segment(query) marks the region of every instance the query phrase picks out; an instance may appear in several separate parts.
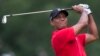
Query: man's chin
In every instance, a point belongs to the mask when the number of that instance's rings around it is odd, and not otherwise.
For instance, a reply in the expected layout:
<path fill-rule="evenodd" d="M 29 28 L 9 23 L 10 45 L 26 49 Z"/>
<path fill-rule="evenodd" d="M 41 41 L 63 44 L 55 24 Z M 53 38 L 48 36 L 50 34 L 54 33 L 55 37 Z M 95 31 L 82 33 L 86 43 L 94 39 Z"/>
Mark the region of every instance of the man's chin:
<path fill-rule="evenodd" d="M 67 28 L 65 27 L 67 26 L 62 26 L 57 29 L 60 29 Z"/>

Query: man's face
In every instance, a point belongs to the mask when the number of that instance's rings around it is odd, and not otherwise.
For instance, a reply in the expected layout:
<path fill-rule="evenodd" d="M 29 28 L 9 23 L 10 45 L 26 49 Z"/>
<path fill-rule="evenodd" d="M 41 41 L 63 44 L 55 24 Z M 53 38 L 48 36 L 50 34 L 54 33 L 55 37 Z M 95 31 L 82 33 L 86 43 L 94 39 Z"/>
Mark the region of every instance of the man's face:
<path fill-rule="evenodd" d="M 67 26 L 67 19 L 64 13 L 61 12 L 61 13 L 57 15 L 57 16 L 52 19 L 50 23 L 51 23 L 51 25 L 58 29 L 63 28 Z"/>

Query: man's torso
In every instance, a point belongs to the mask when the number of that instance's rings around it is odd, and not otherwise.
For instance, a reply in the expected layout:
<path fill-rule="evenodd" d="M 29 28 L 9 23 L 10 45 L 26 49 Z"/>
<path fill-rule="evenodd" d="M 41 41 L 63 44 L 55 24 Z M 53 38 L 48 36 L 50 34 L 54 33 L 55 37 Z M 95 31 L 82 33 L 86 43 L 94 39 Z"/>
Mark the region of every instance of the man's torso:
<path fill-rule="evenodd" d="M 85 55 L 84 46 L 84 41 L 85 37 L 84 39 L 85 35 L 85 34 L 78 35 L 76 36 L 74 32 L 73 28 L 64 28 L 64 29 L 56 31 L 53 32 L 51 42 L 53 48 L 56 55 L 57 56 L 87 56 Z"/>

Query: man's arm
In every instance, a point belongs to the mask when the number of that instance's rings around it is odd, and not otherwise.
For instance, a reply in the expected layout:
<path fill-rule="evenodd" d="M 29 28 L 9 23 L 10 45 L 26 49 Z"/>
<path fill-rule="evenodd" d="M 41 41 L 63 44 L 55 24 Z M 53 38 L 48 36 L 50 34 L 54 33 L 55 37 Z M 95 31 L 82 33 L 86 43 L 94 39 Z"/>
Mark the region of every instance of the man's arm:
<path fill-rule="evenodd" d="M 88 25 L 88 15 L 87 11 L 86 11 L 82 9 L 85 9 L 79 6 L 75 7 L 77 6 L 73 7 L 74 10 L 80 12 L 81 14 L 81 16 L 78 22 L 78 23 L 73 26 L 75 34 L 79 33 L 81 30 L 84 30 L 82 29 Z"/>
<path fill-rule="evenodd" d="M 96 24 L 92 15 L 93 14 L 89 14 L 88 16 L 89 20 L 89 23 L 88 24 L 90 33 L 87 33 L 86 36 L 86 44 L 89 43 L 90 43 L 96 40 L 97 38 L 98 40 L 98 33 Z"/>

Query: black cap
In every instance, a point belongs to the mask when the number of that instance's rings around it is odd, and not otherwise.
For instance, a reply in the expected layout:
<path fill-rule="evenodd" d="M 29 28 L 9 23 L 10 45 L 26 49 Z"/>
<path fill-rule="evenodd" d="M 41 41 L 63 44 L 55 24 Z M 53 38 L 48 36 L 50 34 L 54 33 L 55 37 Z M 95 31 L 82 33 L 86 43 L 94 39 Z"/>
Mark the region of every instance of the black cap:
<path fill-rule="evenodd" d="M 54 9 L 51 13 L 50 16 L 50 20 L 51 20 L 55 17 L 61 12 L 62 12 L 66 15 L 64 16 L 68 16 L 68 12 L 64 9 L 56 8 L 58 9 Z"/>

